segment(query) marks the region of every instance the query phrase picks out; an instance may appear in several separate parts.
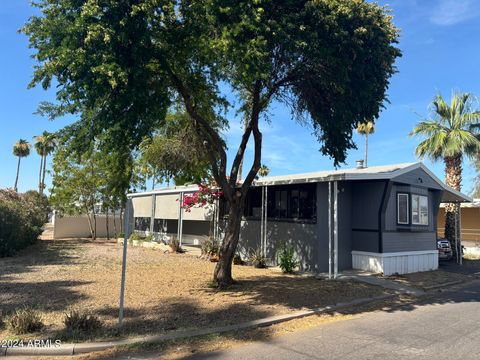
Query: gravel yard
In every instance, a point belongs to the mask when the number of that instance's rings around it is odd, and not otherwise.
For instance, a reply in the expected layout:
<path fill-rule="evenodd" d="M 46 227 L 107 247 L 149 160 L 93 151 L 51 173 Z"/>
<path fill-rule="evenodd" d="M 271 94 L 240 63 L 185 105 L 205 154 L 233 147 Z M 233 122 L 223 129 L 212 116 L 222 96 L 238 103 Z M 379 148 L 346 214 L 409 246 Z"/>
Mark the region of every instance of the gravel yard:
<path fill-rule="evenodd" d="M 362 297 L 371 297 L 385 294 L 383 289 L 365 284 L 349 281 L 328 281 L 300 275 L 283 275 L 277 268 L 261 269 L 235 265 L 233 271 L 237 284 L 226 290 L 219 291 L 208 287 L 215 264 L 188 254 L 171 254 L 140 247 L 129 247 L 125 303 L 126 322 L 123 335 L 131 335 L 159 333 L 180 329 L 207 327 L 237 323 L 314 307 L 319 307 L 347 301 Z M 13 257 L 0 259 L 0 311 L 4 314 L 26 306 L 33 307 L 40 311 L 46 326 L 42 332 L 41 337 L 51 337 L 62 328 L 64 314 L 73 309 L 87 311 L 99 316 L 106 325 L 102 337 L 113 337 L 118 313 L 118 306 L 122 247 L 113 241 L 101 240 L 67 240 L 43 240 Z M 0 331 L 0 338 L 13 337 L 4 326 Z"/>

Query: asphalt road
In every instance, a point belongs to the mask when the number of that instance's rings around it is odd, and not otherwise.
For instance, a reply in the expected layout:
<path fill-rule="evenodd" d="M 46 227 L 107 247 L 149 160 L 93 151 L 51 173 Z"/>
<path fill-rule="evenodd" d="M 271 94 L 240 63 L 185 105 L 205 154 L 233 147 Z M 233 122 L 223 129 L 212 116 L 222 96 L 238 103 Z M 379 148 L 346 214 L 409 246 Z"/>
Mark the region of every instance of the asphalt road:
<path fill-rule="evenodd" d="M 194 355 L 189 359 L 286 359 L 290 360 L 305 359 L 356 359 L 380 359 L 384 360 L 393 359 L 480 359 L 480 282 L 477 281 L 455 292 L 440 293 L 434 298 L 415 305 L 389 312 L 379 311 L 359 316 L 353 319 L 324 325 L 305 331 L 242 347 L 201 355 Z"/>

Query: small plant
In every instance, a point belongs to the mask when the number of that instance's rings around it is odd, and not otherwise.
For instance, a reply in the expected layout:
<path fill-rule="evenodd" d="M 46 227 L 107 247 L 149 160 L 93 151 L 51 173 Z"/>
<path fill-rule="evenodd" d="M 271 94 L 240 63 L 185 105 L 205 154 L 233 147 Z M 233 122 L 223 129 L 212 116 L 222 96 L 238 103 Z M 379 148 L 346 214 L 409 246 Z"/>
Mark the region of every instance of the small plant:
<path fill-rule="evenodd" d="M 152 242 L 153 240 L 153 235 L 151 234 L 147 235 L 143 240 L 143 241 L 148 242 Z"/>
<path fill-rule="evenodd" d="M 98 331 L 102 327 L 102 323 L 97 316 L 82 312 L 73 310 L 66 314 L 64 319 L 65 331 L 67 337 L 74 338 L 84 335 L 92 334 Z"/>
<path fill-rule="evenodd" d="M 236 265 L 243 265 L 244 263 L 244 262 L 241 257 L 241 255 L 237 253 L 237 254 L 234 255 L 233 262 Z"/>
<path fill-rule="evenodd" d="M 124 232 L 120 232 L 117 236 L 117 238 L 124 238 L 125 237 L 125 233 Z"/>
<path fill-rule="evenodd" d="M 16 335 L 23 334 L 33 333 L 42 329 L 44 325 L 38 312 L 30 308 L 26 308 L 24 309 L 16 310 L 8 319 L 8 326 Z"/>
<path fill-rule="evenodd" d="M 277 251 L 277 260 L 280 267 L 284 273 L 293 273 L 299 264 L 299 261 L 295 257 L 294 249 L 292 245 L 288 245 L 284 242 L 282 242 L 279 249 Z"/>
<path fill-rule="evenodd" d="M 180 245 L 179 239 L 175 236 L 174 235 L 169 243 L 169 246 L 172 252 L 175 253 L 182 253 L 184 252 Z"/>
<path fill-rule="evenodd" d="M 130 236 L 129 240 L 132 241 L 142 241 L 145 239 L 143 238 L 137 233 L 132 233 Z"/>
<path fill-rule="evenodd" d="M 219 253 L 220 248 L 218 242 L 212 237 L 208 237 L 208 238 L 201 242 L 201 254 L 209 257 L 213 256 L 217 256 Z"/>
<path fill-rule="evenodd" d="M 250 261 L 255 268 L 266 268 L 266 258 L 262 253 L 261 248 L 256 248 L 258 249 L 252 250 L 250 252 Z"/>

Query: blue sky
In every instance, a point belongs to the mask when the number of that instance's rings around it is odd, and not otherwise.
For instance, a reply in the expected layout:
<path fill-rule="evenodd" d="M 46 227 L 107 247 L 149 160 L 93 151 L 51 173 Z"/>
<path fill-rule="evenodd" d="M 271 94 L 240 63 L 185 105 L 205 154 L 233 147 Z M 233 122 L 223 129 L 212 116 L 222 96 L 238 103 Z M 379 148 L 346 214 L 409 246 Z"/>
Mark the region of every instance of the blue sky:
<path fill-rule="evenodd" d="M 396 62 L 399 72 L 392 78 L 388 94 L 389 100 L 377 123 L 376 133 L 370 137 L 369 166 L 417 161 L 414 152 L 417 140 L 406 137 L 421 116 L 428 116 L 428 105 L 435 94 L 439 92 L 449 99 L 452 89 L 468 91 L 480 96 L 480 49 L 477 42 L 480 37 L 480 3 L 476 0 L 396 0 L 380 3 L 389 5 L 393 11 L 394 23 L 402 29 L 400 44 L 404 56 Z M 0 175 L 0 188 L 13 186 L 15 176 L 16 160 L 11 153 L 13 144 L 20 138 L 29 139 L 45 130 L 54 131 L 68 124 L 72 120 L 62 119 L 52 122 L 33 114 L 40 100 L 54 100 L 54 90 L 26 89 L 31 77 L 34 63 L 31 59 L 26 37 L 16 32 L 33 12 L 26 0 L 2 1 L 0 8 L 0 42 L 4 50 L 0 59 L 0 121 L 1 125 L 0 140 L 0 160 L 2 164 Z M 261 124 L 264 135 L 263 162 L 271 168 L 271 175 L 275 175 L 322 170 L 333 168 L 332 161 L 318 153 L 319 145 L 311 134 L 311 129 L 292 122 L 288 110 L 277 104 L 271 110 L 271 124 Z M 21 191 L 37 188 L 40 158 L 33 152 L 22 164 L 19 187 Z M 230 130 L 226 135 L 232 153 L 238 144 L 240 137 L 240 124 L 232 116 Z M 359 149 L 349 152 L 346 167 L 354 167 L 355 160 L 363 158 L 363 138 L 355 136 Z M 468 160 L 464 165 L 463 191 L 470 192 L 474 172 Z M 427 165 L 443 180 L 443 164 L 426 161 Z M 246 166 L 251 157 L 252 149 L 250 145 L 247 156 Z"/>

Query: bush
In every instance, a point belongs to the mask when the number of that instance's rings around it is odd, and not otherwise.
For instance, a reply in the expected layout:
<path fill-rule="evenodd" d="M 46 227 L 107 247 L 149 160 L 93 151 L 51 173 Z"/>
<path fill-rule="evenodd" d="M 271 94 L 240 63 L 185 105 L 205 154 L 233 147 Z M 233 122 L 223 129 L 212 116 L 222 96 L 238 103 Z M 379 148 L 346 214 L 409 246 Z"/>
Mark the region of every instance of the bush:
<path fill-rule="evenodd" d="M 286 245 L 285 242 L 282 242 L 279 249 L 277 251 L 277 259 L 279 266 L 284 273 L 293 273 L 296 268 L 299 264 L 299 261 L 295 258 L 294 249 L 292 245 Z"/>
<path fill-rule="evenodd" d="M 18 193 L 12 190 L 0 190 L 0 257 L 13 255 L 17 251 L 26 247 L 34 243 L 42 232 L 43 225 L 47 222 L 49 210 L 47 197 L 34 191 L 30 191 L 23 194 Z"/>
<path fill-rule="evenodd" d="M 235 253 L 233 260 L 233 264 L 238 265 L 243 265 L 244 263 L 244 262 L 241 257 L 241 255 L 237 253 L 236 255 Z"/>
<path fill-rule="evenodd" d="M 145 239 L 137 233 L 132 233 L 129 238 L 130 243 L 132 241 L 142 241 Z"/>
<path fill-rule="evenodd" d="M 266 268 L 266 258 L 262 253 L 261 249 L 259 248 L 255 249 L 257 250 L 251 250 L 250 253 L 250 261 L 255 268 Z"/>
<path fill-rule="evenodd" d="M 169 243 L 169 246 L 172 252 L 177 253 L 182 253 L 184 252 L 180 245 L 179 239 L 175 236 L 173 236 Z"/>
<path fill-rule="evenodd" d="M 120 232 L 117 236 L 117 238 L 121 238 L 120 239 L 125 237 L 125 233 L 124 232 Z"/>
<path fill-rule="evenodd" d="M 8 326 L 16 335 L 31 333 L 36 332 L 42 329 L 44 325 L 42 323 L 40 314 L 34 310 L 29 308 L 24 308 L 26 309 L 16 310 L 8 319 Z"/>
<path fill-rule="evenodd" d="M 142 240 L 148 242 L 152 242 L 153 240 L 153 235 L 151 234 L 148 235 Z"/>
<path fill-rule="evenodd" d="M 90 335 L 96 333 L 102 327 L 102 323 L 97 316 L 87 313 L 76 311 L 74 310 L 67 314 L 66 314 L 64 319 L 65 331 L 67 337 L 74 338 L 86 335 Z"/>
<path fill-rule="evenodd" d="M 220 248 L 218 242 L 212 237 L 208 237 L 208 238 L 202 241 L 201 244 L 201 254 L 207 256 L 217 256 L 219 253 Z"/>

